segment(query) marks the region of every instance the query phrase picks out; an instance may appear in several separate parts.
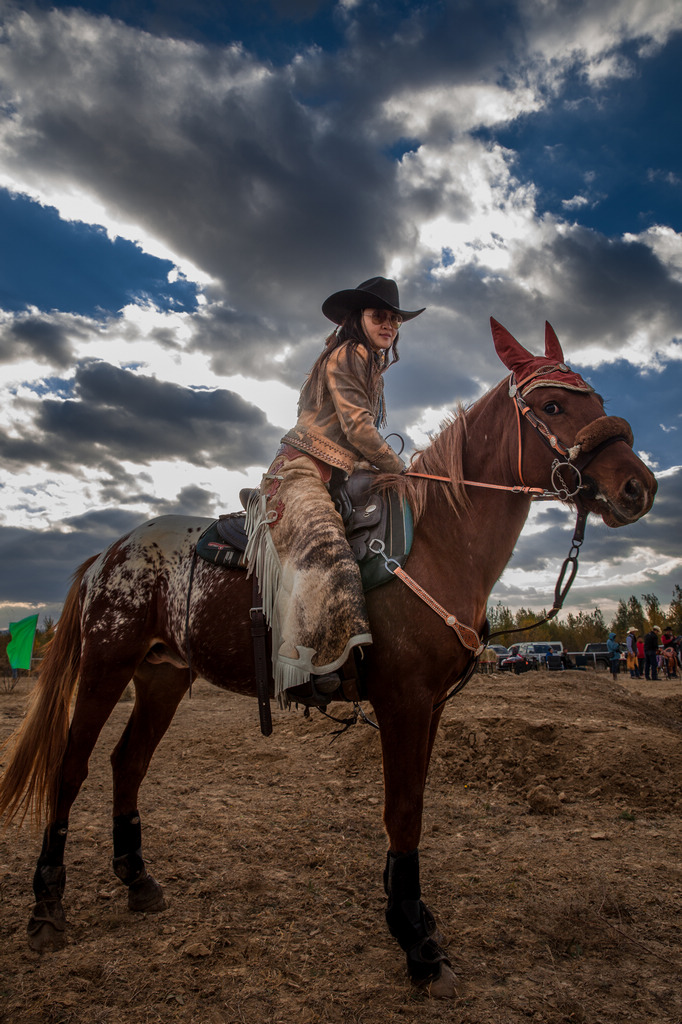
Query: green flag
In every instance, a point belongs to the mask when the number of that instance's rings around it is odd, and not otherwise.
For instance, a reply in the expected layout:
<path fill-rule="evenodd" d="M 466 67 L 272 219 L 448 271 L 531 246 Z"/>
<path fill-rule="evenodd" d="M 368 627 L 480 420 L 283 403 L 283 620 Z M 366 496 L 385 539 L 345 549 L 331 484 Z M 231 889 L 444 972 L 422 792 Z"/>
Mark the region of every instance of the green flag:
<path fill-rule="evenodd" d="M 37 614 L 24 618 L 18 622 L 9 624 L 11 639 L 7 647 L 7 656 L 12 669 L 25 669 L 30 670 L 33 647 L 38 618 Z"/>

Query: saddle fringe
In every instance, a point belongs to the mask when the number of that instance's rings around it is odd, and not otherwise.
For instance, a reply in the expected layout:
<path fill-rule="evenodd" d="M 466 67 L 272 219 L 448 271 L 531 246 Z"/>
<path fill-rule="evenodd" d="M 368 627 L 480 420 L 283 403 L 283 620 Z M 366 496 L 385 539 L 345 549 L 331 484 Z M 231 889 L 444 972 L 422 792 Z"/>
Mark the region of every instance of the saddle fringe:
<path fill-rule="evenodd" d="M 255 572 L 259 583 L 264 614 L 272 633 L 272 652 L 278 651 L 282 641 L 276 609 L 276 600 L 281 580 L 281 563 L 271 539 L 270 527 L 266 517 L 266 498 L 256 490 L 249 497 L 246 508 L 245 530 L 248 540 L 245 552 L 248 576 Z M 311 678 L 311 673 L 292 665 L 282 664 L 280 659 L 273 658 L 274 694 L 281 708 L 287 708 L 291 704 L 286 691 L 292 687 L 306 684 Z"/>

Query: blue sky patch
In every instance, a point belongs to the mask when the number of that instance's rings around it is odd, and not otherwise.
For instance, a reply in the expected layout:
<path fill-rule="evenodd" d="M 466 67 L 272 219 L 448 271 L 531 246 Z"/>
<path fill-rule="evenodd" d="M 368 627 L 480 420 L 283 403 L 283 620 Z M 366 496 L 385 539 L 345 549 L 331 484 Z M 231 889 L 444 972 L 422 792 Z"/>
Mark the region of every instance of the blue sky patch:
<path fill-rule="evenodd" d="M 500 130 L 481 130 L 480 135 L 494 140 L 518 153 L 514 170 L 520 179 L 535 184 L 539 214 L 547 212 L 615 237 L 627 231 L 637 234 L 654 224 L 664 224 L 682 231 L 682 180 L 679 175 L 682 141 L 679 129 L 679 69 L 682 62 L 682 32 L 651 60 L 638 58 L 636 76 L 611 79 L 599 90 L 587 84 L 581 74 L 570 75 L 561 94 L 542 111 L 522 117 Z M 630 57 L 626 46 L 622 57 Z"/>
<path fill-rule="evenodd" d="M 606 415 L 620 415 L 633 425 L 635 436 L 635 450 L 644 450 L 651 453 L 664 466 L 677 460 L 682 442 L 682 421 L 680 417 L 679 378 L 674 366 L 665 367 L 659 372 L 651 371 L 643 373 L 634 369 L 631 364 L 622 359 L 596 368 L 576 368 L 604 399 Z M 649 415 L 642 415 L 643 405 L 650 410 Z M 661 424 L 671 431 L 669 435 L 662 429 Z"/>
<path fill-rule="evenodd" d="M 197 288 L 184 278 L 169 284 L 168 275 L 173 268 L 172 262 L 148 255 L 132 242 L 121 238 L 111 242 L 102 228 L 62 220 L 55 209 L 0 189 L 0 220 L 3 242 L 0 252 L 0 307 L 17 313 L 33 305 L 42 311 L 58 310 L 93 317 L 107 316 L 138 300 L 148 300 L 161 310 L 194 311 L 197 306 Z"/>
<path fill-rule="evenodd" d="M 262 60 L 278 64 L 288 64 L 296 54 L 315 46 L 322 47 L 327 53 L 335 51 L 344 41 L 336 12 L 336 0 L 230 0 L 194 0 L 190 3 L 155 0 L 131 4 L 130 0 L 86 0 L 88 2 L 69 4 L 94 15 L 104 15 L 159 36 L 192 40 L 202 44 L 222 46 L 239 43 Z M 37 0 L 36 6 L 48 9 L 61 6 L 53 0 Z"/>

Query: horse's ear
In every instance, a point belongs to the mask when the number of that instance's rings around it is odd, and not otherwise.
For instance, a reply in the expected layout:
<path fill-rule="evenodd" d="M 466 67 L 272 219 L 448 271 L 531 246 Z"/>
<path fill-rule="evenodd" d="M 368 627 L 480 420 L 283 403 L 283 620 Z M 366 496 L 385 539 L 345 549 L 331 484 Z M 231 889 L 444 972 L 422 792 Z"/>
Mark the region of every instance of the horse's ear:
<path fill-rule="evenodd" d="M 535 358 L 512 336 L 510 332 L 491 316 L 490 320 L 493 339 L 496 351 L 503 364 L 512 372 L 520 365 Z"/>
<path fill-rule="evenodd" d="M 557 336 L 553 328 L 547 320 L 545 326 L 545 356 L 550 359 L 563 363 L 564 359 L 562 348 Z"/>

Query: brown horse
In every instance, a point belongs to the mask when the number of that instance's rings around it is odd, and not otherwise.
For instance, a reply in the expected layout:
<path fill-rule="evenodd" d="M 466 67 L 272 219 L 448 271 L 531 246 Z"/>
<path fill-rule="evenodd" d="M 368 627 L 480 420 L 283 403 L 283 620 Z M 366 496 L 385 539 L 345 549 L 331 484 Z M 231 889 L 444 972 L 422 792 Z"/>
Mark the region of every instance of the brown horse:
<path fill-rule="evenodd" d="M 391 843 L 384 875 L 388 927 L 406 953 L 409 975 L 438 995 L 452 995 L 454 977 L 430 911 L 421 900 L 418 853 L 426 776 L 443 700 L 475 656 L 459 638 L 485 634 L 487 598 L 510 557 L 529 510 L 533 488 L 580 505 L 613 527 L 636 521 L 650 509 L 657 486 L 654 477 L 631 450 L 632 436 L 626 421 L 604 415 L 602 400 L 564 364 L 559 341 L 547 324 L 544 357 L 533 357 L 493 320 L 495 346 L 512 376 L 450 421 L 412 464 L 414 472 L 449 478 L 450 482 L 399 478 L 415 512 L 414 541 L 405 570 L 426 592 L 430 605 L 397 578 L 366 594 L 374 643 L 364 651 L 364 682 L 380 728 L 385 788 L 384 822 Z M 136 698 L 129 722 L 113 752 L 114 872 L 128 886 L 131 911 L 163 909 L 162 887 L 144 870 L 137 794 L 152 757 L 193 677 L 199 675 L 220 687 L 255 696 L 250 617 L 253 584 L 242 570 L 219 568 L 193 558 L 195 542 L 209 521 L 170 515 L 142 525 L 78 568 L 53 642 L 43 663 L 30 710 L 15 739 L 13 752 L 0 784 L 0 814 L 43 816 L 47 826 L 33 882 L 36 903 L 29 921 L 29 944 L 40 951 L 64 945 L 64 854 L 70 809 L 87 774 L 88 761 L 101 730 L 131 678 Z M 68 708 L 78 683 L 78 692 L 70 725 Z"/>

